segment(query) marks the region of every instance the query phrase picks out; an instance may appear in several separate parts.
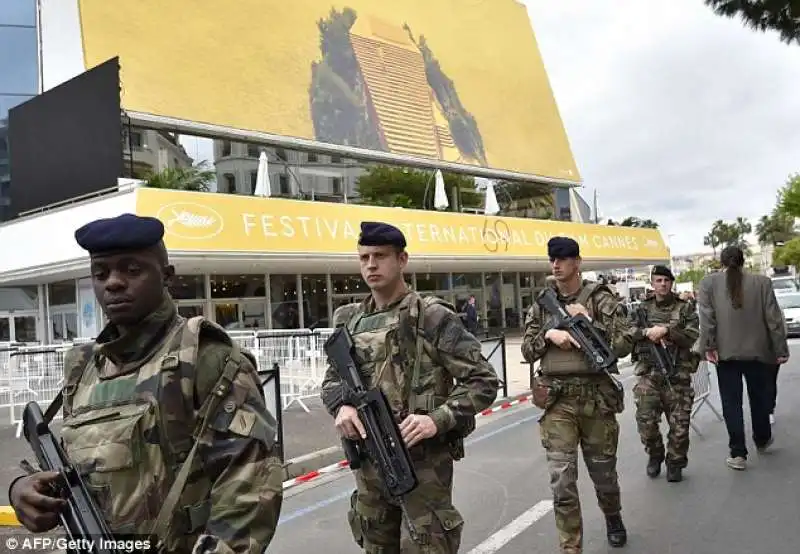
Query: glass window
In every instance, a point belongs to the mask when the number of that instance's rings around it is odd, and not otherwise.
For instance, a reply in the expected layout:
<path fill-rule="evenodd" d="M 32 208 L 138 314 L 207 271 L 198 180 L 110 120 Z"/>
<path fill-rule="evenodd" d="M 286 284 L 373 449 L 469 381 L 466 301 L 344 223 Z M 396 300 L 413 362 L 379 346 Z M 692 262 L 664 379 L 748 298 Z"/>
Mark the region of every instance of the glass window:
<path fill-rule="evenodd" d="M 253 301 L 239 303 L 241 323 L 243 328 L 252 329 L 267 329 L 266 318 L 266 299 L 262 301 L 253 300 Z"/>
<path fill-rule="evenodd" d="M 436 291 L 449 291 L 453 289 L 450 282 L 450 275 L 447 273 L 416 273 L 416 290 L 421 292 Z"/>
<path fill-rule="evenodd" d="M 204 275 L 176 275 L 170 288 L 170 292 L 173 298 L 177 300 L 188 299 L 205 299 Z"/>
<path fill-rule="evenodd" d="M 325 275 L 302 275 L 303 306 L 304 324 L 305 328 L 322 328 L 329 327 L 329 318 L 327 300 L 328 296 L 327 285 L 327 280 Z"/>
<path fill-rule="evenodd" d="M 364 293 L 368 295 L 370 291 L 360 274 L 343 275 L 331 275 L 333 291 L 334 296 L 342 294 L 349 295 Z"/>
<path fill-rule="evenodd" d="M 38 290 L 37 286 L 20 286 L 18 287 L 6 287 L 0 288 L 0 311 L 38 311 Z"/>
<path fill-rule="evenodd" d="M 6 27 L 0 26 L 0 74 L 2 78 L 0 82 L 0 93 L 11 94 L 36 94 L 38 90 L 38 65 L 36 29 L 24 27 Z"/>
<path fill-rule="evenodd" d="M 11 323 L 9 318 L 4 317 L 0 319 L 0 342 L 11 342 Z"/>
<path fill-rule="evenodd" d="M 464 309 L 466 304 L 471 296 L 475 296 L 479 317 L 481 313 L 482 291 L 481 273 L 454 274 L 453 273 L 452 279 L 455 307 L 461 313 Z"/>
<path fill-rule="evenodd" d="M 504 272 L 502 275 L 503 277 L 502 292 L 505 316 L 505 328 L 519 328 L 522 324 L 524 314 L 521 314 L 521 308 L 517 305 L 518 291 L 516 284 L 515 273 Z"/>
<path fill-rule="evenodd" d="M 487 328 L 494 329 L 502 328 L 502 279 L 500 273 L 485 273 L 486 308 L 487 318 Z"/>
<path fill-rule="evenodd" d="M 276 329 L 296 329 L 300 327 L 298 305 L 297 282 L 296 275 L 274 274 L 270 274 L 270 280 L 272 319 L 272 327 Z"/>
<path fill-rule="evenodd" d="M 36 0 L 3 0 L 0 3 L 0 25 L 21 25 L 36 26 Z"/>
<path fill-rule="evenodd" d="M 73 305 L 76 304 L 76 284 L 74 280 L 69 280 L 53 283 L 48 285 L 48 290 L 49 306 Z"/>
<path fill-rule="evenodd" d="M 14 340 L 17 342 L 30 343 L 34 343 L 38 341 L 37 332 L 37 316 L 16 316 L 14 319 L 14 329 L 15 335 Z"/>
<path fill-rule="evenodd" d="M 178 313 L 185 318 L 190 318 L 203 315 L 203 307 L 200 305 L 182 305 L 178 307 Z"/>
<path fill-rule="evenodd" d="M 266 295 L 265 280 L 264 275 L 258 274 L 253 275 L 211 275 L 211 298 L 232 298 L 265 297 Z"/>
<path fill-rule="evenodd" d="M 238 310 L 238 305 L 235 303 L 215 303 L 214 308 L 215 322 L 227 330 L 241 329 L 239 321 Z"/>

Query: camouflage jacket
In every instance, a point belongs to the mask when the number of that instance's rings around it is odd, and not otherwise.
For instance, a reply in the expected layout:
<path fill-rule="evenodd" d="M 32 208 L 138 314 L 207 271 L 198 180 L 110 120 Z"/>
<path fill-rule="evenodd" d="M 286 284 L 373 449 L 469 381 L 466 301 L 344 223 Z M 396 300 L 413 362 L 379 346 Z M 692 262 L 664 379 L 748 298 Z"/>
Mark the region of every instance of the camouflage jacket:
<path fill-rule="evenodd" d="M 605 337 L 610 347 L 618 358 L 626 357 L 631 353 L 633 346 L 632 328 L 624 314 L 623 308 L 607 286 L 584 280 L 579 290 L 573 295 L 563 296 L 559 293 L 554 282 L 547 285 L 556 290 L 559 300 L 566 305 L 577 302 L 582 293 L 589 295 L 585 306 L 590 313 L 593 326 Z M 528 310 L 525 322 L 525 328 L 521 350 L 524 359 L 531 364 L 544 358 L 550 350 L 559 348 L 546 340 L 545 336 L 551 316 L 535 301 Z M 611 372 L 619 372 L 615 367 Z"/>
<path fill-rule="evenodd" d="M 353 336 L 360 371 L 367 386 L 379 386 L 387 397 L 397 418 L 401 419 L 407 415 L 412 401 L 416 406 L 414 412 L 429 414 L 436 424 L 439 436 L 452 431 L 467 434 L 474 426 L 474 415 L 490 406 L 497 396 L 499 381 L 493 369 L 482 353 L 480 342 L 467 331 L 454 309 L 443 301 L 432 297 L 422 298 L 410 289 L 402 298 L 382 310 L 377 310 L 371 296 L 359 304 L 342 305 L 334 313 L 334 327 L 346 325 Z M 335 417 L 344 400 L 344 390 L 340 378 L 333 368 L 329 367 L 323 380 L 321 397 L 330 414 Z M 422 337 L 422 354 L 419 364 L 419 378 L 416 390 L 412 390 L 411 381 L 416 355 L 416 336 Z"/>
<path fill-rule="evenodd" d="M 639 307 L 646 313 L 649 326 L 665 326 L 668 331 L 664 338 L 667 353 L 679 369 L 686 373 L 691 373 L 696 371 L 700 358 L 691 350 L 699 336 L 699 318 L 694 308 L 690 302 L 682 300 L 674 293 L 670 293 L 664 300 L 658 301 L 654 295 L 642 301 Z M 636 326 L 633 333 L 633 337 L 636 342 L 634 349 L 637 355 L 635 374 L 640 375 L 651 373 L 653 361 L 650 356 L 647 344 L 650 340 L 645 337 L 645 330 Z M 635 314 L 631 314 L 631 318 L 634 322 Z"/>
<path fill-rule="evenodd" d="M 200 317 L 187 320 L 175 314 L 166 321 L 115 339 L 108 326 L 98 338 L 99 342 L 70 349 L 65 358 L 66 384 L 62 438 L 69 457 L 84 473 L 95 498 L 113 533 L 145 535 L 152 531 L 170 487 L 195 440 L 205 401 L 209 398 L 232 353 L 232 341 L 222 328 Z M 276 423 L 266 406 L 253 356 L 244 351 L 227 396 L 220 403 L 199 441 L 192 468 L 165 537 L 160 535 L 166 552 L 190 552 L 198 553 L 263 552 L 275 534 L 282 502 L 282 466 L 274 454 Z"/>

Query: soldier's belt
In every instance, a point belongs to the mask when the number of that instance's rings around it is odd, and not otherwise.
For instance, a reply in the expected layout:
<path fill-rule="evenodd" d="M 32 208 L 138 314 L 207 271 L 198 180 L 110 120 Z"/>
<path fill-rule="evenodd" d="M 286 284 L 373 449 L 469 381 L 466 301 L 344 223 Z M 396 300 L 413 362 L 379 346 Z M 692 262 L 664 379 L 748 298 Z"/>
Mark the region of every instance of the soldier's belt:
<path fill-rule="evenodd" d="M 581 384 L 575 383 L 559 383 L 555 385 L 555 389 L 561 396 L 590 396 L 598 394 L 600 390 L 600 385 L 595 383 L 585 383 Z"/>

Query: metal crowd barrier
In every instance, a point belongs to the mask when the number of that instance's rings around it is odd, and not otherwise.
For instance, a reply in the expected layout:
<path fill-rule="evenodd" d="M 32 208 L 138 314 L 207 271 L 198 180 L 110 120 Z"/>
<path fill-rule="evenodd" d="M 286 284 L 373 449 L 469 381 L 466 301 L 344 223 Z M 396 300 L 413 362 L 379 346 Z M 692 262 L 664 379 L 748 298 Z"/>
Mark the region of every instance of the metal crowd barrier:
<path fill-rule="evenodd" d="M 706 361 L 702 361 L 699 365 L 697 370 L 693 376 L 694 403 L 692 408 L 690 420 L 691 426 L 699 436 L 703 436 L 694 422 L 695 415 L 704 404 L 712 411 L 719 421 L 724 420 L 710 400 L 711 389 L 711 378 L 710 363 Z"/>
<path fill-rule="evenodd" d="M 253 353 L 258 363 L 258 368 L 262 376 L 273 373 L 277 363 L 280 375 L 274 382 L 279 383 L 280 409 L 285 409 L 296 403 L 307 412 L 311 411 L 304 401 L 318 396 L 328 363 L 322 347 L 333 329 L 299 330 L 287 330 L 229 331 L 231 338 Z M 60 391 L 64 380 L 63 355 L 74 345 L 89 342 L 87 338 L 52 345 L 28 346 L 6 343 L 0 345 L 0 410 L 8 409 L 9 424 L 20 426 L 23 407 L 30 401 L 36 400 L 44 410 Z"/>
<path fill-rule="evenodd" d="M 483 355 L 490 363 L 501 384 L 503 393 L 502 398 L 508 398 L 507 372 L 506 355 L 506 340 L 504 334 L 497 337 L 490 337 L 479 339 Z"/>
<path fill-rule="evenodd" d="M 17 426 L 17 437 L 21 435 L 22 415 L 25 406 L 28 402 L 35 401 L 45 410 L 61 390 L 64 380 L 64 354 L 71 348 L 71 344 L 46 346 L 21 347 L 14 351 L 10 352 L 7 365 L 8 379 L 7 383 L 10 397 L 9 413 L 10 417 L 10 423 Z M 55 419 L 59 419 L 62 415 L 60 410 Z"/>

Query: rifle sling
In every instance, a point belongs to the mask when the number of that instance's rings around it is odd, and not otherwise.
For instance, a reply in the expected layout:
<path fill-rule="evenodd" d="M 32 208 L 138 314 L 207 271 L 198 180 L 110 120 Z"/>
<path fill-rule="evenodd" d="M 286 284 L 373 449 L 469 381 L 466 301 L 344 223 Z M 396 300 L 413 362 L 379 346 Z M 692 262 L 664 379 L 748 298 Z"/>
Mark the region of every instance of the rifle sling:
<path fill-rule="evenodd" d="M 417 407 L 417 392 L 421 363 L 424 352 L 424 339 L 423 335 L 424 317 L 424 306 L 421 299 L 417 296 L 416 300 L 417 308 L 417 315 L 415 323 L 415 357 L 413 363 L 412 375 L 410 384 L 409 407 L 409 414 L 415 414 Z"/>

